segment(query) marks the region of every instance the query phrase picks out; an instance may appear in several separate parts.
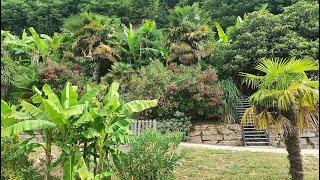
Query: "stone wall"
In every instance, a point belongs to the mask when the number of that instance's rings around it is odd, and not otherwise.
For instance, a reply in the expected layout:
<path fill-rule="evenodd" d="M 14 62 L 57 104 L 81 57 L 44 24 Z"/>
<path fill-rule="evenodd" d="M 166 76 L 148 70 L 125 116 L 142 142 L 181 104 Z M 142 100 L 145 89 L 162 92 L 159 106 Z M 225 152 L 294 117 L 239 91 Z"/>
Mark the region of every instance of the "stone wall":
<path fill-rule="evenodd" d="M 315 129 L 317 130 L 310 130 L 300 133 L 300 142 L 301 148 L 310 148 L 312 149 L 319 148 L 319 129 Z M 284 135 L 283 131 L 279 133 L 277 133 L 273 130 L 269 130 L 269 134 L 270 142 L 272 146 L 284 148 L 285 146 Z"/>
<path fill-rule="evenodd" d="M 192 143 L 200 143 L 209 144 L 222 145 L 239 146 L 243 146 L 242 133 L 241 126 L 238 124 L 218 124 L 210 122 L 193 123 L 193 127 L 191 131 L 188 135 L 186 141 Z M 306 132 L 300 134 L 300 140 L 301 148 L 319 148 L 319 129 L 315 130 L 310 130 Z M 269 130 L 269 136 L 270 142 L 272 146 L 281 148 L 285 148 L 284 137 L 283 132 L 277 133 L 273 130 Z"/>
<path fill-rule="evenodd" d="M 193 125 L 192 131 L 188 134 L 187 141 L 187 142 L 194 143 L 201 143 L 210 144 L 223 145 L 238 146 L 242 146 L 243 144 L 242 137 L 242 133 L 241 126 L 238 124 L 215 124 L 208 122 L 204 123 L 197 123 Z"/>

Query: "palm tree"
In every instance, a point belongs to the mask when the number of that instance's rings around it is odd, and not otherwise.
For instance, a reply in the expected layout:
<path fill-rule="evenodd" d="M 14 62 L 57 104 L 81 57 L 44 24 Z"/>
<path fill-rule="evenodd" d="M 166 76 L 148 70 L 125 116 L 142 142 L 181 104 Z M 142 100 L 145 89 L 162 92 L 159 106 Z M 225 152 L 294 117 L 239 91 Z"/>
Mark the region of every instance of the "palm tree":
<path fill-rule="evenodd" d="M 273 127 L 278 131 L 283 128 L 285 135 L 285 142 L 288 153 L 288 158 L 290 162 L 290 167 L 289 172 L 292 178 L 296 180 L 303 180 L 303 171 L 302 160 L 300 152 L 299 132 L 311 128 L 316 128 L 318 124 L 318 108 L 316 107 L 319 100 L 318 89 L 319 84 L 318 81 L 312 81 L 308 79 L 306 71 L 314 71 L 318 70 L 318 66 L 314 61 L 305 59 L 301 60 L 289 59 L 291 60 L 275 59 L 266 59 L 254 68 L 265 75 L 256 75 L 245 73 L 241 73 L 244 77 L 244 83 L 253 88 L 257 88 L 257 91 L 248 98 L 252 106 L 246 110 L 241 121 L 242 124 L 246 124 L 253 121 L 258 130 Z"/>
<path fill-rule="evenodd" d="M 170 22 L 168 35 L 170 39 L 169 46 L 169 56 L 167 62 L 169 64 L 176 62 L 179 64 L 190 65 L 197 64 L 199 60 L 201 60 L 210 57 L 210 56 L 214 49 L 214 44 L 213 39 L 214 35 L 210 26 L 211 20 L 209 14 L 201 9 L 198 3 L 195 3 L 191 6 L 177 7 L 171 11 L 169 22 Z"/>

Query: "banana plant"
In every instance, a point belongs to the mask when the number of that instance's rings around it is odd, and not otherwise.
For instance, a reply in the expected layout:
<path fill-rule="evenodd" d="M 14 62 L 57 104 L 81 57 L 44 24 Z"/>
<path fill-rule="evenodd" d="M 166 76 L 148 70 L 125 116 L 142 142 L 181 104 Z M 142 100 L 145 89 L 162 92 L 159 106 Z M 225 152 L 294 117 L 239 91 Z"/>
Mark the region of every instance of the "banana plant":
<path fill-rule="evenodd" d="M 87 138 L 95 138 L 96 142 L 92 143 L 91 147 L 96 148 L 98 152 L 99 158 L 98 162 L 96 164 L 95 179 L 105 179 L 110 178 L 112 167 L 112 163 L 113 159 L 118 157 L 119 153 L 121 153 L 118 148 L 119 145 L 124 144 L 130 139 L 132 133 L 129 129 L 129 126 L 135 121 L 129 117 L 134 113 L 135 113 L 157 106 L 157 100 L 137 100 L 126 103 L 120 99 L 120 96 L 118 92 L 119 88 L 119 83 L 115 83 L 117 82 L 111 84 L 108 92 L 101 102 L 98 102 L 96 107 L 90 108 L 88 114 L 88 118 L 94 120 L 89 123 L 90 125 L 88 129 L 84 133 Z"/>
<path fill-rule="evenodd" d="M 229 37 L 230 29 L 232 32 L 232 29 L 237 28 L 239 28 L 243 22 L 242 18 L 239 15 L 236 20 L 236 21 L 235 25 L 228 28 L 227 32 L 225 32 L 218 22 L 215 22 L 215 24 L 218 34 L 219 39 L 219 43 L 221 43 L 225 44 L 229 43 Z"/>
<path fill-rule="evenodd" d="M 22 112 L 16 112 L 13 106 L 12 108 L 3 101 L 2 101 L 1 106 L 5 107 L 3 110 L 7 112 L 1 117 L 3 129 L 1 133 L 2 136 L 12 136 L 23 132 L 41 130 L 43 133 L 45 140 L 45 145 L 33 143 L 26 143 L 21 152 L 30 151 L 34 148 L 40 146 L 44 148 L 46 155 L 46 166 L 45 179 L 50 178 L 51 152 L 51 148 L 54 142 L 61 148 L 64 150 L 62 154 L 70 154 L 70 149 L 74 149 L 75 145 L 72 141 L 74 136 L 74 132 L 77 126 L 75 124 L 79 125 L 85 122 L 83 113 L 90 101 L 96 97 L 100 90 L 96 88 L 89 91 L 79 100 L 78 99 L 77 87 L 72 85 L 68 82 L 61 94 L 61 99 L 53 92 L 49 85 L 44 85 L 41 91 L 35 87 L 32 88 L 37 92 L 32 98 L 33 104 L 23 100 L 21 102 Z"/>
<path fill-rule="evenodd" d="M 52 58 L 53 55 L 56 51 L 61 45 L 63 40 L 63 37 L 56 34 L 51 38 L 50 36 L 43 34 L 38 34 L 35 30 L 35 29 L 31 27 L 28 29 L 32 36 L 28 36 L 28 35 L 25 30 L 24 30 L 22 34 L 21 39 L 17 36 L 12 34 L 8 31 L 2 31 L 1 29 L 1 38 L 2 42 L 1 45 L 7 48 L 7 50 L 14 53 L 14 54 L 19 56 L 19 59 L 31 59 L 31 64 L 38 64 L 39 62 L 39 57 L 42 57 L 43 61 L 45 61 L 49 58 Z M 29 57 L 27 58 L 26 58 L 21 55 L 25 55 L 25 54 Z"/>
<path fill-rule="evenodd" d="M 219 38 L 219 42 L 224 44 L 228 43 L 229 39 L 229 38 L 224 31 L 218 22 L 216 22 L 215 25 L 216 26 Z"/>
<path fill-rule="evenodd" d="M 63 39 L 62 36 L 58 36 L 56 33 L 52 38 L 50 36 L 43 34 L 38 34 L 33 27 L 30 27 L 29 30 L 31 34 L 34 41 L 35 47 L 35 53 L 39 53 L 43 60 L 44 61 L 45 61 L 50 58 L 52 58 L 52 54 L 59 48 L 62 43 Z"/>
<path fill-rule="evenodd" d="M 41 147 L 45 150 L 46 156 L 46 166 L 45 179 L 49 179 L 50 175 L 50 170 L 53 164 L 62 164 L 64 168 L 64 172 L 63 179 L 74 179 L 78 176 L 81 179 L 105 179 L 110 177 L 111 156 L 115 157 L 119 154 L 118 145 L 123 144 L 128 141 L 130 133 L 129 126 L 133 121 L 130 117 L 133 113 L 157 106 L 157 100 L 137 100 L 126 103 L 121 100 L 118 91 L 119 87 L 119 83 L 112 83 L 106 96 L 100 100 L 97 95 L 105 89 L 104 85 L 93 88 L 88 87 L 86 92 L 78 101 L 77 87 L 72 85 L 68 82 L 61 94 L 61 99 L 53 92 L 49 85 L 44 85 L 41 91 L 35 87 L 32 87 L 36 93 L 32 98 L 32 103 L 22 100 L 20 105 L 23 111 L 16 111 L 15 106 L 9 106 L 5 101 L 1 101 L 1 117 L 2 129 L 1 136 L 12 136 L 23 132 L 38 131 L 43 132 L 45 144 L 33 143 L 26 141 L 22 143 L 18 153 L 26 153 L 31 151 L 37 147 Z M 78 141 L 83 137 L 92 142 L 90 145 L 98 150 L 99 160 L 96 166 L 98 172 L 92 173 L 86 165 L 86 160 L 81 154 Z M 52 164 L 51 161 L 51 149 L 52 145 L 57 145 L 62 151 L 59 159 Z"/>

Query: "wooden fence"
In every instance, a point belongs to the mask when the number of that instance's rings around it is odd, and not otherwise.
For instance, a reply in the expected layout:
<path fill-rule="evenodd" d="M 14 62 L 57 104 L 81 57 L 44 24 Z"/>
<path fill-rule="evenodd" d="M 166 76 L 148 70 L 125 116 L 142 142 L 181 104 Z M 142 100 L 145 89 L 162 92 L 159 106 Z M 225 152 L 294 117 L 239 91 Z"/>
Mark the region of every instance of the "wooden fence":
<path fill-rule="evenodd" d="M 157 123 L 156 120 L 136 120 L 130 127 L 131 130 L 133 131 L 134 135 L 138 135 L 139 134 L 145 130 L 151 129 L 156 130 Z"/>

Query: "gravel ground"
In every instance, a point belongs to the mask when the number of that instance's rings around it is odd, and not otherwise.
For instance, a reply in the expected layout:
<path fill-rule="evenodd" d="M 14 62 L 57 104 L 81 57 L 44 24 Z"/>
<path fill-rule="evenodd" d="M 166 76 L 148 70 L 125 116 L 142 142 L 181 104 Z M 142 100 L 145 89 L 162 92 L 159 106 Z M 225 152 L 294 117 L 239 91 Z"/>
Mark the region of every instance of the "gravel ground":
<path fill-rule="evenodd" d="M 200 148 L 207 148 L 221 150 L 241 151 L 260 152 L 266 152 L 283 154 L 287 154 L 287 152 L 285 148 L 278 148 L 270 146 L 228 146 L 216 145 L 202 144 L 184 143 L 184 142 L 179 145 L 183 147 Z M 318 159 L 319 157 L 319 149 L 302 149 L 301 152 L 302 155 L 309 156 L 316 156 Z"/>

